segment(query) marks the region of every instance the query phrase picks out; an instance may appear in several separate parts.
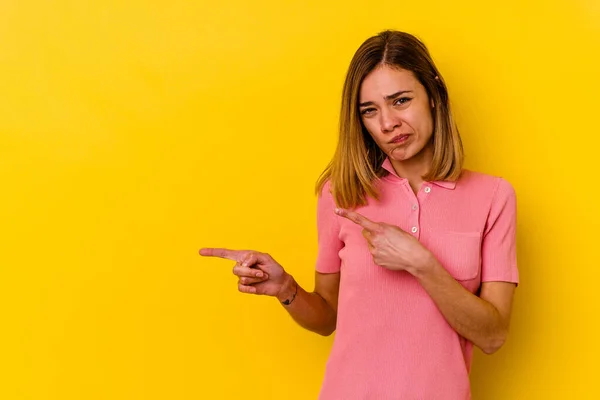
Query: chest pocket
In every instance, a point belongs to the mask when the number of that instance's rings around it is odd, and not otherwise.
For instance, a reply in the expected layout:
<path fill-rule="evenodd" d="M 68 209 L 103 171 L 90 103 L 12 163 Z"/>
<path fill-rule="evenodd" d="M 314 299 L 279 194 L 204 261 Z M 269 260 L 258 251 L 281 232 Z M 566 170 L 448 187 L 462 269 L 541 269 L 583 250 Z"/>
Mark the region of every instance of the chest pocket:
<path fill-rule="evenodd" d="M 481 234 L 478 232 L 444 232 L 436 236 L 428 248 L 433 253 L 443 266 L 456 280 L 463 281 L 471 280 L 477 278 L 480 273 L 481 263 Z"/>

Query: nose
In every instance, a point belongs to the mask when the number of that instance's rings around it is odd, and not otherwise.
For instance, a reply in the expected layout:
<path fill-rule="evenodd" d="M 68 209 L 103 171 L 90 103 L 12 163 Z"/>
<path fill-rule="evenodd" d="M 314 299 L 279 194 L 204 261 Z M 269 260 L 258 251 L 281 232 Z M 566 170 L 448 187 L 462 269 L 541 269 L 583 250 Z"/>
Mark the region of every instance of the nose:
<path fill-rule="evenodd" d="M 383 111 L 379 114 L 381 115 L 380 125 L 382 133 L 389 133 L 393 131 L 397 127 L 401 126 L 401 120 L 390 111 Z"/>

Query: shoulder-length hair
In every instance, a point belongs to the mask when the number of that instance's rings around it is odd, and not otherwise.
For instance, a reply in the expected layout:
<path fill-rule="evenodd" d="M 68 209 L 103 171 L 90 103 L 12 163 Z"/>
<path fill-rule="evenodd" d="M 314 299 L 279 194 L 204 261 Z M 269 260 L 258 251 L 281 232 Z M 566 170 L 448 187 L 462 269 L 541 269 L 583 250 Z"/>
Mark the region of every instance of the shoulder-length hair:
<path fill-rule="evenodd" d="M 359 95 L 361 85 L 366 76 L 379 66 L 384 65 L 411 71 L 423 86 L 434 105 L 433 112 L 433 158 L 430 170 L 422 178 L 427 181 L 454 181 L 458 179 L 462 170 L 464 156 L 462 142 L 451 111 L 447 88 L 442 76 L 436 67 L 426 46 L 414 36 L 405 32 L 386 30 L 366 40 L 355 53 L 348 69 L 343 89 L 339 128 L 339 140 L 334 156 L 317 181 L 316 188 L 317 195 L 321 192 L 326 182 L 330 181 L 332 194 L 338 206 L 345 208 L 354 208 L 367 204 L 367 195 L 378 200 L 379 194 L 375 186 L 375 181 L 389 173 L 381 166 L 387 156 L 377 145 L 363 125 L 359 110 Z"/>

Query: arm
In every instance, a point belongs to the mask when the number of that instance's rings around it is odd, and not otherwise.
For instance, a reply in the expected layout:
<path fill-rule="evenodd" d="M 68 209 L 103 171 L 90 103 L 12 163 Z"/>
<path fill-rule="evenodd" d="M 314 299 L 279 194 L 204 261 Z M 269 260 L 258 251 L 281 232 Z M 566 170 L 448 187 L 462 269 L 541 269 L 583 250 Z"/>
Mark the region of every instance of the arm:
<path fill-rule="evenodd" d="M 436 304 L 448 322 L 458 333 L 478 346 L 487 354 L 495 353 L 505 341 L 508 333 L 513 298 L 518 276 L 516 265 L 516 195 L 511 185 L 506 180 L 498 180 L 487 221 L 482 244 L 481 275 L 482 283 L 479 297 L 469 292 L 447 272 L 433 256 L 425 257 L 424 268 L 411 268 L 411 272 L 418 280 Z"/>
<path fill-rule="evenodd" d="M 459 334 L 472 342 L 487 354 L 491 354 L 498 350 L 504 343 L 508 333 L 513 297 L 516 284 L 507 282 L 484 282 L 481 287 L 480 298 L 467 290 L 448 273 L 438 262 L 434 261 L 431 268 L 422 270 L 422 272 L 414 272 L 414 275 L 432 299 L 448 322 Z"/>
<path fill-rule="evenodd" d="M 363 234 L 367 241 L 375 263 L 390 270 L 404 270 L 412 274 L 420 283 L 432 299 L 447 321 L 459 334 L 472 342 L 488 354 L 494 353 L 502 346 L 507 336 L 514 292 L 518 278 L 516 263 L 515 227 L 516 223 L 516 204 L 514 191 L 508 183 L 502 180 L 498 184 L 495 198 L 491 205 L 482 245 L 482 268 L 481 273 L 482 285 L 479 297 L 469 292 L 449 274 L 431 252 L 426 249 L 413 237 L 396 226 L 371 221 L 357 213 L 342 209 L 335 211 L 340 215 L 363 227 Z"/>
<path fill-rule="evenodd" d="M 339 260 L 338 253 L 343 245 L 337 236 L 338 225 L 333 212 L 334 205 L 333 196 L 329 193 L 329 182 L 323 189 L 318 201 L 317 214 L 319 249 L 315 279 L 315 288 L 313 292 L 307 292 L 269 254 L 246 250 L 234 250 L 218 248 L 204 248 L 200 250 L 200 255 L 208 257 L 218 257 L 237 261 L 232 273 L 239 277 L 238 290 L 243 293 L 273 296 L 278 299 L 297 323 L 306 329 L 325 336 L 332 334 L 336 330 L 338 295 L 340 280 Z"/>
<path fill-rule="evenodd" d="M 317 333 L 324 336 L 334 333 L 336 326 L 338 293 L 339 289 L 340 273 L 323 274 L 316 271 L 315 282 L 315 288 L 313 292 L 307 292 L 297 284 L 292 276 L 288 274 L 277 297 L 294 320 L 301 326 L 306 329 Z M 291 301 L 289 305 L 283 304 L 286 300 Z"/>
<path fill-rule="evenodd" d="M 344 245 L 339 238 L 339 224 L 333 211 L 335 207 L 335 202 L 332 195 L 330 182 L 327 182 L 323 187 L 318 198 L 317 209 L 318 253 L 315 268 L 315 287 L 313 293 L 308 293 L 295 283 L 293 277 L 287 275 L 278 298 L 296 322 L 303 327 L 309 330 L 325 336 L 332 334 L 336 329 L 338 297 L 340 281 L 340 265 L 339 252 Z M 285 304 L 286 300 L 292 302 Z"/>

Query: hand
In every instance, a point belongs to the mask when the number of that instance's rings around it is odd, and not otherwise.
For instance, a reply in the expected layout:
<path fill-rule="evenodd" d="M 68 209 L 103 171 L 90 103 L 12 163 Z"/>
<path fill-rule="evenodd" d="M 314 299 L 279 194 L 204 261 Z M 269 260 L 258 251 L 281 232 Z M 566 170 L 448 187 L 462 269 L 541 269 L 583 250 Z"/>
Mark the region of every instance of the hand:
<path fill-rule="evenodd" d="M 279 264 L 269 255 L 255 251 L 245 250 L 233 250 L 218 248 L 204 248 L 199 251 L 201 256 L 216 257 L 237 261 L 233 269 L 233 274 L 239 277 L 238 284 L 238 291 L 246 293 L 275 296 L 279 296 L 289 285 L 291 276 L 284 271 L 283 267 Z"/>
<path fill-rule="evenodd" d="M 388 224 L 374 222 L 358 213 L 343 209 L 335 209 L 336 214 L 348 219 L 363 228 L 362 233 L 366 240 L 375 264 L 391 270 L 404 270 L 414 275 L 430 267 L 435 259 L 432 253 L 428 250 L 414 237 L 396 226 Z"/>

